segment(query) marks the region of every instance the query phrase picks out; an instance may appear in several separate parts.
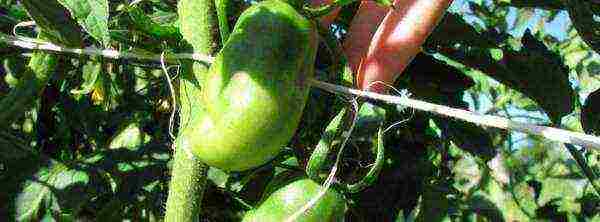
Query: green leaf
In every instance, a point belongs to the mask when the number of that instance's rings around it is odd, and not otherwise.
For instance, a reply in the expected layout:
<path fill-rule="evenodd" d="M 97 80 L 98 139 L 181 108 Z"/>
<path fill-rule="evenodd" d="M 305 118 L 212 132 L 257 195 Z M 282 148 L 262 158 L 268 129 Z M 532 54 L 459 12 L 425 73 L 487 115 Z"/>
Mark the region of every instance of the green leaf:
<path fill-rule="evenodd" d="M 377 5 L 385 7 L 394 7 L 393 2 L 394 1 L 388 0 L 374 0 Z"/>
<path fill-rule="evenodd" d="M 70 169 L 66 166 L 60 163 L 52 161 L 48 167 L 41 168 L 32 179 L 26 181 L 21 192 L 18 195 L 15 201 L 16 209 L 16 213 L 15 218 L 19 221 L 28 221 L 37 220 L 41 210 L 48 209 L 58 212 L 64 211 L 70 209 L 76 211 L 78 207 L 86 202 L 86 196 L 81 188 L 87 185 L 89 181 L 88 175 L 84 172 L 73 169 Z"/>
<path fill-rule="evenodd" d="M 479 195 L 483 196 L 496 206 L 498 210 L 502 213 L 503 219 L 505 221 L 528 221 L 528 216 L 527 212 L 531 212 L 533 209 L 523 209 L 520 204 L 524 202 L 532 203 L 534 196 L 532 192 L 526 189 L 526 185 L 524 184 L 515 185 L 515 187 L 523 187 L 521 188 L 513 188 L 512 193 L 495 180 L 488 180 L 488 183 L 484 189 L 478 191 L 473 195 L 475 196 Z M 518 192 L 522 192 L 519 195 Z"/>
<path fill-rule="evenodd" d="M 161 39 L 164 38 L 169 38 L 180 39 L 182 38 L 178 28 L 172 24 L 168 24 L 162 25 L 153 21 L 151 17 L 146 14 L 141 8 L 137 7 L 131 7 L 128 11 L 130 17 L 134 25 L 143 32 L 152 36 L 153 37 Z"/>
<path fill-rule="evenodd" d="M 563 210 L 568 211 L 575 213 L 579 213 L 580 208 L 579 204 L 574 201 L 578 198 L 582 196 L 585 184 L 580 183 L 576 180 L 559 178 L 550 178 L 550 177 L 541 181 L 542 187 L 538 201 L 539 206 L 545 205 L 554 201 L 559 200 L 559 205 Z"/>
<path fill-rule="evenodd" d="M 407 89 L 417 97 L 436 103 L 439 103 L 455 107 L 463 105 L 461 99 L 463 91 L 473 86 L 474 82 L 470 77 L 463 74 L 462 71 L 447 64 L 446 62 L 438 60 L 432 56 L 422 53 L 418 54 L 405 71 L 406 75 L 401 76 L 400 78 L 409 78 Z"/>
<path fill-rule="evenodd" d="M 212 167 L 210 167 L 208 171 L 207 176 L 208 180 L 210 181 L 216 186 L 220 188 L 225 189 L 228 181 L 229 179 L 229 174 L 219 169 Z"/>
<path fill-rule="evenodd" d="M 455 44 L 466 45 L 473 47 L 473 46 L 481 48 L 491 48 L 496 47 L 501 40 L 507 38 L 507 34 L 503 33 L 499 33 L 494 30 L 489 30 L 484 33 L 480 33 L 463 19 L 460 14 L 451 13 L 447 13 L 440 23 L 428 38 L 424 46 L 428 48 L 435 49 L 439 47 L 447 47 Z"/>
<path fill-rule="evenodd" d="M 596 90 L 589 95 L 586 100 L 582 108 L 581 112 L 581 116 L 580 120 L 584 130 L 587 133 L 596 135 L 600 135 L 600 90 Z"/>
<path fill-rule="evenodd" d="M 470 211 L 474 212 L 490 221 L 503 221 L 503 217 L 502 213 L 494 203 L 489 200 L 486 196 L 478 194 L 479 195 L 474 195 L 469 198 L 467 202 L 469 207 Z"/>
<path fill-rule="evenodd" d="M 447 198 L 448 193 L 446 192 L 443 184 L 426 184 L 424 188 L 424 192 L 422 196 L 422 200 L 419 207 L 420 211 L 415 221 L 419 222 L 426 221 L 449 221 L 449 209 L 451 208 L 449 199 Z"/>
<path fill-rule="evenodd" d="M 564 9 L 564 6 L 563 1 L 559 0 L 510 0 L 510 4 L 505 2 L 501 3 L 502 6 L 507 5 L 515 7 L 532 7 L 548 9 Z"/>
<path fill-rule="evenodd" d="M 82 73 L 83 82 L 81 85 L 80 89 L 76 90 L 71 90 L 71 93 L 76 94 L 88 94 L 93 90 L 99 75 L 102 71 L 102 63 L 95 61 L 89 61 L 83 66 Z"/>
<path fill-rule="evenodd" d="M 109 9 L 108 4 L 108 0 L 58 0 L 62 5 L 68 9 L 71 14 L 77 21 L 89 34 L 103 45 L 106 46 L 109 42 L 110 38 L 108 28 Z"/>
<path fill-rule="evenodd" d="M 489 133 L 484 129 L 482 127 L 475 124 L 452 119 L 436 118 L 436 123 L 440 125 L 450 140 L 452 140 L 459 148 L 464 150 L 485 160 L 489 160 L 495 156 L 496 150 L 492 143 L 492 139 Z"/>
<path fill-rule="evenodd" d="M 542 42 L 538 40 L 527 31 L 522 39 L 522 49 L 518 51 L 509 48 L 505 48 L 503 52 L 503 58 L 499 61 L 493 59 L 488 49 L 475 47 L 445 48 L 440 52 L 445 55 L 468 66 L 478 69 L 511 88 L 524 94 L 536 102 L 548 115 L 551 121 L 558 123 L 564 115 L 570 113 L 573 107 L 573 101 L 574 93 L 569 81 L 568 68 L 563 64 L 562 60 L 557 53 L 550 51 Z"/>
<path fill-rule="evenodd" d="M 67 10 L 55 0 L 42 1 L 36 0 L 23 0 L 21 3 L 36 23 L 37 26 L 41 28 L 41 35 L 40 36 L 53 42 L 63 44 L 67 46 L 80 47 L 83 39 L 76 22 L 72 18 L 68 16 Z"/>
<path fill-rule="evenodd" d="M 110 143 L 108 148 L 112 149 L 125 148 L 131 150 L 136 150 L 145 144 L 149 142 L 151 138 L 147 133 L 143 132 L 138 122 L 133 121 L 126 125 L 119 131 L 117 133 Z"/>
<path fill-rule="evenodd" d="M 452 171 L 454 176 L 454 188 L 464 193 L 468 194 L 470 190 L 477 187 L 481 183 L 482 177 L 482 173 L 477 164 L 475 160 L 472 156 L 468 155 L 464 155 L 458 160 L 457 160 L 453 167 Z"/>
<path fill-rule="evenodd" d="M 545 45 L 528 32 L 522 38 L 523 48 L 519 51 L 506 50 L 502 61 L 509 72 L 497 73 L 491 76 L 498 79 L 512 88 L 517 89 L 537 102 L 543 109 L 554 123 L 560 123 L 560 119 L 565 115 L 571 112 L 573 108 L 573 97 L 574 93 L 569 81 L 568 70 L 557 53 L 549 51 Z"/>
<path fill-rule="evenodd" d="M 569 0 L 565 1 L 569 15 L 575 27 L 580 35 L 591 48 L 600 54 L 600 23 L 598 20 L 598 16 L 600 16 L 600 6 L 598 3 L 594 3 L 590 1 L 576 0 Z"/>

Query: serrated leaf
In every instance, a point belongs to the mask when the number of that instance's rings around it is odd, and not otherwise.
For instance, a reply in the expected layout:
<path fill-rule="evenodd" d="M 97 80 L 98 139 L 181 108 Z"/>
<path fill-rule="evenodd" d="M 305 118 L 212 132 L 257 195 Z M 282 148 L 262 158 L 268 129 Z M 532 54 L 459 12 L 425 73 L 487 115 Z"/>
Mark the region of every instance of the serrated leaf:
<path fill-rule="evenodd" d="M 405 71 L 410 77 L 408 88 L 418 98 L 458 108 L 466 108 L 466 104 L 462 100 L 462 95 L 464 91 L 474 85 L 474 81 L 460 70 L 434 58 L 434 57 L 424 54 L 419 54 Z M 482 128 L 477 125 L 449 119 L 448 118 L 434 117 L 436 123 L 455 144 L 462 149 L 466 150 L 485 159 L 491 159 L 495 154 L 492 144 L 490 135 Z"/>
<path fill-rule="evenodd" d="M 98 41 L 103 45 L 108 45 L 110 38 L 108 28 L 109 9 L 107 0 L 58 0 L 62 5 L 68 9 L 71 14 L 77 21 L 92 37 Z"/>
<path fill-rule="evenodd" d="M 469 198 L 468 202 L 469 210 L 470 210 L 485 218 L 486 218 L 490 221 L 504 221 L 502 220 L 503 216 L 502 213 L 498 207 L 485 196 L 481 195 L 473 195 L 473 196 Z"/>
<path fill-rule="evenodd" d="M 29 147 L 25 146 L 26 143 L 17 137 L 4 132 L 0 132 L 0 159 L 3 163 L 6 160 L 27 158 L 27 156 L 31 155 L 32 151 Z"/>
<path fill-rule="evenodd" d="M 470 77 L 463 74 L 462 71 L 445 63 L 444 61 L 439 61 L 432 56 L 421 53 L 419 53 L 407 68 L 404 75 L 400 78 L 410 77 L 408 89 L 418 97 L 426 99 L 433 102 L 446 104 L 454 107 L 457 105 L 453 99 L 460 93 L 474 85 L 473 81 Z"/>
<path fill-rule="evenodd" d="M 63 164 L 52 161 L 48 167 L 41 168 L 34 177 L 26 182 L 22 190 L 18 195 L 15 201 L 16 214 L 15 217 L 18 221 L 35 221 L 40 214 L 40 209 L 51 209 L 58 212 L 65 210 L 60 208 L 70 208 L 64 204 L 74 204 L 76 205 L 83 204 L 86 199 L 86 195 L 83 195 L 75 188 L 87 185 L 89 180 L 88 175 L 84 172 L 69 168 Z M 69 206 L 75 208 L 78 206 Z"/>
<path fill-rule="evenodd" d="M 570 85 L 568 71 L 558 54 L 549 51 L 545 45 L 528 32 L 526 32 L 522 39 L 523 49 L 519 51 L 506 50 L 502 61 L 509 72 L 499 73 L 493 76 L 511 87 L 520 91 L 531 98 L 538 103 L 554 123 L 560 123 L 560 119 L 565 115 L 571 112 L 573 105 L 573 98 L 574 92 Z"/>
<path fill-rule="evenodd" d="M 388 0 L 374 0 L 377 5 L 385 7 L 394 7 L 393 2 L 394 1 Z"/>
<path fill-rule="evenodd" d="M 600 15 L 600 5 L 589 1 L 577 0 L 569 0 L 565 2 L 568 12 L 574 26 L 580 35 L 589 46 L 597 52 L 600 53 L 600 19 L 598 18 Z"/>
<path fill-rule="evenodd" d="M 445 48 L 439 52 L 468 66 L 478 69 L 512 89 L 516 90 L 524 94 L 536 102 L 550 118 L 554 123 L 558 123 L 563 116 L 571 112 L 573 105 L 573 98 L 574 92 L 569 82 L 568 69 L 563 63 L 559 55 L 548 50 L 546 46 L 527 31 L 523 37 L 522 42 L 523 46 L 521 50 L 517 51 L 510 49 L 505 49 L 503 53 L 503 58 L 499 61 L 493 59 L 488 49 L 478 48 L 461 48 L 457 49 Z"/>
<path fill-rule="evenodd" d="M 503 189 L 506 188 L 494 180 L 487 180 L 488 183 L 485 185 L 485 189 L 478 190 L 473 196 L 480 196 L 484 197 L 495 206 L 502 215 L 501 221 L 528 221 L 529 219 L 519 204 L 522 202 L 533 203 L 534 199 L 533 193 L 526 189 L 526 185 L 522 184 L 516 184 L 513 192 L 520 192 L 520 194 L 516 193 L 511 193 L 510 191 Z M 529 212 L 534 209 L 524 209 Z M 515 195 L 519 202 L 516 202 Z M 522 187 L 524 188 L 517 188 Z"/>
<path fill-rule="evenodd" d="M 474 159 L 469 155 L 464 155 L 458 160 L 457 160 L 453 167 L 452 171 L 454 175 L 454 188 L 464 193 L 468 193 L 471 189 L 477 186 L 481 182 L 482 178 L 482 173 Z"/>
<path fill-rule="evenodd" d="M 600 135 L 600 89 L 591 93 L 587 98 L 582 108 L 580 120 L 584 130 L 587 133 L 596 135 Z"/>

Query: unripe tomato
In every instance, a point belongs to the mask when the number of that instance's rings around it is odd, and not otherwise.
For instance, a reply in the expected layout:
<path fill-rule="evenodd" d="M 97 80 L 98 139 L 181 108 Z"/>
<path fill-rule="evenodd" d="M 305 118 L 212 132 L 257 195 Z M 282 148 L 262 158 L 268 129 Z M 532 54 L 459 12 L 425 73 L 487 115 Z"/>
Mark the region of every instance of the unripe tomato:
<path fill-rule="evenodd" d="M 247 213 L 243 220 L 245 222 L 280 222 L 286 220 L 304 206 L 321 191 L 322 186 L 314 181 L 304 176 L 300 176 L 288 181 L 275 190 L 267 196 L 258 208 Z M 330 188 L 321 199 L 314 204 L 314 206 L 299 216 L 295 221 L 300 222 L 316 222 L 324 221 L 328 222 L 337 221 L 343 221 L 346 208 L 345 200 L 341 194 Z"/>
<path fill-rule="evenodd" d="M 228 171 L 240 171 L 250 169 L 266 163 L 279 153 L 296 131 L 310 88 L 306 80 L 313 75 L 317 41 L 317 34 L 313 23 L 301 15 L 290 4 L 277 0 L 266 0 L 248 8 L 239 18 L 229 38 L 219 53 L 206 76 L 202 77 L 202 96 L 201 101 L 204 111 L 196 114 L 189 127 L 184 130 L 178 142 L 182 149 L 191 150 L 203 163 Z"/>

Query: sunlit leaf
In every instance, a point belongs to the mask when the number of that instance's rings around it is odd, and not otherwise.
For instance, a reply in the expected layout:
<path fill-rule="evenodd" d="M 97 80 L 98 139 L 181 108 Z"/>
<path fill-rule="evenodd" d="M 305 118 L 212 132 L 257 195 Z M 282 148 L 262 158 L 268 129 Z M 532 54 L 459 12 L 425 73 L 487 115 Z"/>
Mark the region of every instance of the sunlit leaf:
<path fill-rule="evenodd" d="M 84 29 L 93 37 L 99 42 L 103 45 L 107 45 L 110 39 L 108 28 L 109 9 L 107 0 L 58 0 L 61 4 L 67 8 L 71 14 Z"/>
<path fill-rule="evenodd" d="M 80 89 L 75 90 L 71 90 L 71 93 L 76 94 L 89 94 L 93 90 L 99 75 L 102 71 L 102 65 L 100 62 L 96 61 L 88 61 L 83 67 L 82 71 L 82 75 L 83 81 L 81 85 Z"/>
<path fill-rule="evenodd" d="M 136 150 L 146 143 L 151 139 L 149 135 L 143 131 L 138 122 L 133 121 L 129 124 L 120 129 L 110 142 L 109 147 L 110 149 L 125 148 L 132 150 Z"/>
<path fill-rule="evenodd" d="M 40 210 L 49 209 L 58 212 L 65 210 L 77 210 L 78 205 L 84 204 L 86 199 L 83 187 L 87 185 L 89 179 L 87 173 L 74 169 L 70 169 L 61 163 L 53 162 L 46 168 L 41 168 L 34 177 L 27 181 L 15 201 L 16 209 L 16 214 L 15 218 L 20 221 L 26 221 L 35 220 L 41 214 Z"/>

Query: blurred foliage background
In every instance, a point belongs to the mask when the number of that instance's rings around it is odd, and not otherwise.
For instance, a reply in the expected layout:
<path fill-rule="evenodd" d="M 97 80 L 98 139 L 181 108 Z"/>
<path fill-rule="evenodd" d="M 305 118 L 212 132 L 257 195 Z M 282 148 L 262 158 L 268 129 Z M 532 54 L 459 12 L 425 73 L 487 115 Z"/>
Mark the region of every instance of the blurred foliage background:
<path fill-rule="evenodd" d="M 13 221 L 42 221 L 107 220 L 158 221 L 163 217 L 172 155 L 172 146 L 168 128 L 171 109 L 170 94 L 160 64 L 141 60 L 118 60 L 65 54 L 34 107 L 23 113 L 16 122 L 0 123 L 0 206 L 0 217 Z M 585 161 L 585 167 L 600 172 L 600 154 L 586 149 L 570 150 L 563 145 L 520 133 L 482 127 L 400 107 L 373 102 L 360 111 L 358 123 L 342 159 L 341 171 L 337 177 L 342 183 L 355 181 L 363 175 L 375 157 L 373 142 L 379 125 L 387 126 L 404 121 L 387 131 L 384 138 L 386 151 L 383 168 L 376 183 L 359 193 L 346 193 L 350 207 L 346 218 L 350 221 L 600 221 L 600 197 L 571 155 L 577 152 Z M 395 88 L 405 89 L 415 98 L 481 113 L 502 116 L 518 121 L 550 126 L 559 126 L 573 131 L 595 133 L 599 129 L 600 83 L 600 5 L 594 1 L 562 0 L 455 0 L 449 12 L 425 45 L 426 52 L 419 55 L 396 83 Z M 190 48 L 179 35 L 175 0 L 146 0 L 131 2 L 123 0 L 96 0 L 88 1 L 62 0 L 77 21 L 86 35 L 85 45 L 152 54 L 189 52 Z M 213 168 L 209 170 L 209 186 L 204 197 L 202 214 L 206 221 L 238 221 L 244 213 L 259 201 L 265 186 L 274 175 L 286 170 L 303 170 L 309 155 L 327 124 L 345 102 L 336 96 L 314 88 L 297 134 L 280 160 L 251 171 L 229 174 Z M 19 83 L 31 52 L 0 42 L 0 100 Z M 35 28 L 14 26 L 31 19 L 17 0 L 0 0 L 0 30 L 3 36 L 12 35 L 35 37 Z M 339 62 L 322 43 L 317 58 L 318 79 L 341 84 L 341 73 L 331 71 Z M 358 2 L 343 8 L 340 16 L 330 30 L 338 41 L 342 41 Z M 251 3 L 232 0 L 229 21 L 232 26 L 240 12 Z M 177 79 L 176 68 L 168 74 Z"/>

